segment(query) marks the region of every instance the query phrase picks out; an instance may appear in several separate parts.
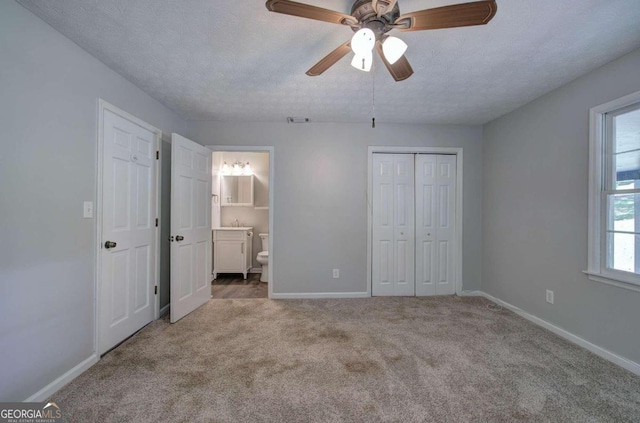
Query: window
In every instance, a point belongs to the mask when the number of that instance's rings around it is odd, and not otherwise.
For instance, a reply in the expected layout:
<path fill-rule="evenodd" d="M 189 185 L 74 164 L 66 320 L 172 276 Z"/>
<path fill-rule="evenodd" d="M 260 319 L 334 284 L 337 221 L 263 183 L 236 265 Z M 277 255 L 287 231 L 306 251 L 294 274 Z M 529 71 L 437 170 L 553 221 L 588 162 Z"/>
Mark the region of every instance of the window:
<path fill-rule="evenodd" d="M 592 279 L 640 291 L 640 92 L 591 109 L 590 162 L 589 259 L 589 268 L 587 272 Z"/>

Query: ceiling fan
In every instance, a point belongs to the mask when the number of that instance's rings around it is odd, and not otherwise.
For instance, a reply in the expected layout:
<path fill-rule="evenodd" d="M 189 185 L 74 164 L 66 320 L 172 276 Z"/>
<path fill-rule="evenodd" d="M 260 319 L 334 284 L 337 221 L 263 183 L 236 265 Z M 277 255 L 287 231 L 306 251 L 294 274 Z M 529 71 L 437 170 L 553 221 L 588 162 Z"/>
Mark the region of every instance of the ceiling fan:
<path fill-rule="evenodd" d="M 355 54 L 351 64 L 359 70 L 370 71 L 373 60 L 373 53 L 374 46 L 392 77 L 397 81 L 405 80 L 413 74 L 413 69 L 404 55 L 408 45 L 398 38 L 386 35 L 393 29 L 404 31 L 413 31 L 483 25 L 488 23 L 495 15 L 497 8 L 496 0 L 486 0 L 422 10 L 401 15 L 397 0 L 354 0 L 350 15 L 327 9 L 288 0 L 268 0 L 265 5 L 269 11 L 348 26 L 356 32 L 352 38 L 331 52 L 305 73 L 310 76 L 317 76 L 321 74 L 352 50 Z"/>

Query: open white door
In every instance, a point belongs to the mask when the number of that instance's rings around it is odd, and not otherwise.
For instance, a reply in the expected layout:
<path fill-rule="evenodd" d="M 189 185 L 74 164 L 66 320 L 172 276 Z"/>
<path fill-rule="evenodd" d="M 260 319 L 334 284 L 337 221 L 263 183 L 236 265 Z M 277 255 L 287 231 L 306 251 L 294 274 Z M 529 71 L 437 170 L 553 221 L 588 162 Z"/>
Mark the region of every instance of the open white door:
<path fill-rule="evenodd" d="M 211 150 L 176 134 L 172 134 L 171 187 L 171 263 L 170 316 L 172 324 L 208 301 L 211 295 L 212 247 L 211 214 L 211 186 L 212 182 L 211 165 Z"/>
<path fill-rule="evenodd" d="M 156 241 L 158 229 L 156 225 L 157 209 L 157 162 L 156 149 L 160 134 L 158 130 L 121 111 L 115 112 L 116 108 L 109 105 L 102 113 L 101 131 L 102 147 L 101 161 L 102 171 L 102 218 L 100 248 L 100 269 L 98 314 L 99 318 L 99 328 L 98 353 L 103 354 L 153 320 L 155 299 L 157 254 Z"/>

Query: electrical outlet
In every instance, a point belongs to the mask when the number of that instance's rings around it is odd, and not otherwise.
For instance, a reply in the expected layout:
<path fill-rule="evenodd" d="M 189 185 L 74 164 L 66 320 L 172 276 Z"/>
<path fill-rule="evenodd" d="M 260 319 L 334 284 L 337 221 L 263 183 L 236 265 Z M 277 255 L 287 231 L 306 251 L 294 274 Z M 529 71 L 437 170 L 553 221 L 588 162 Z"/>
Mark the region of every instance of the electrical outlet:
<path fill-rule="evenodd" d="M 338 279 L 339 277 L 339 269 L 333 269 L 333 277 L 334 279 Z"/>
<path fill-rule="evenodd" d="M 546 301 L 551 304 L 554 304 L 554 291 L 548 290 L 546 290 Z"/>

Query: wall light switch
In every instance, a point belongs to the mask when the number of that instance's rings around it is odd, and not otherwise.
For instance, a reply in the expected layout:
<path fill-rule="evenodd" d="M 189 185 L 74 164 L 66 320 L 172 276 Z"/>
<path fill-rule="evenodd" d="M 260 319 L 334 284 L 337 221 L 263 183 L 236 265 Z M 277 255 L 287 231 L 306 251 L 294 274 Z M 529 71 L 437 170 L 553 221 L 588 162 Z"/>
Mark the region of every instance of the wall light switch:
<path fill-rule="evenodd" d="M 83 205 L 83 217 L 86 218 L 93 218 L 93 202 L 89 201 L 85 201 Z"/>
<path fill-rule="evenodd" d="M 339 269 L 333 269 L 333 277 L 334 279 L 338 279 L 339 277 Z"/>

